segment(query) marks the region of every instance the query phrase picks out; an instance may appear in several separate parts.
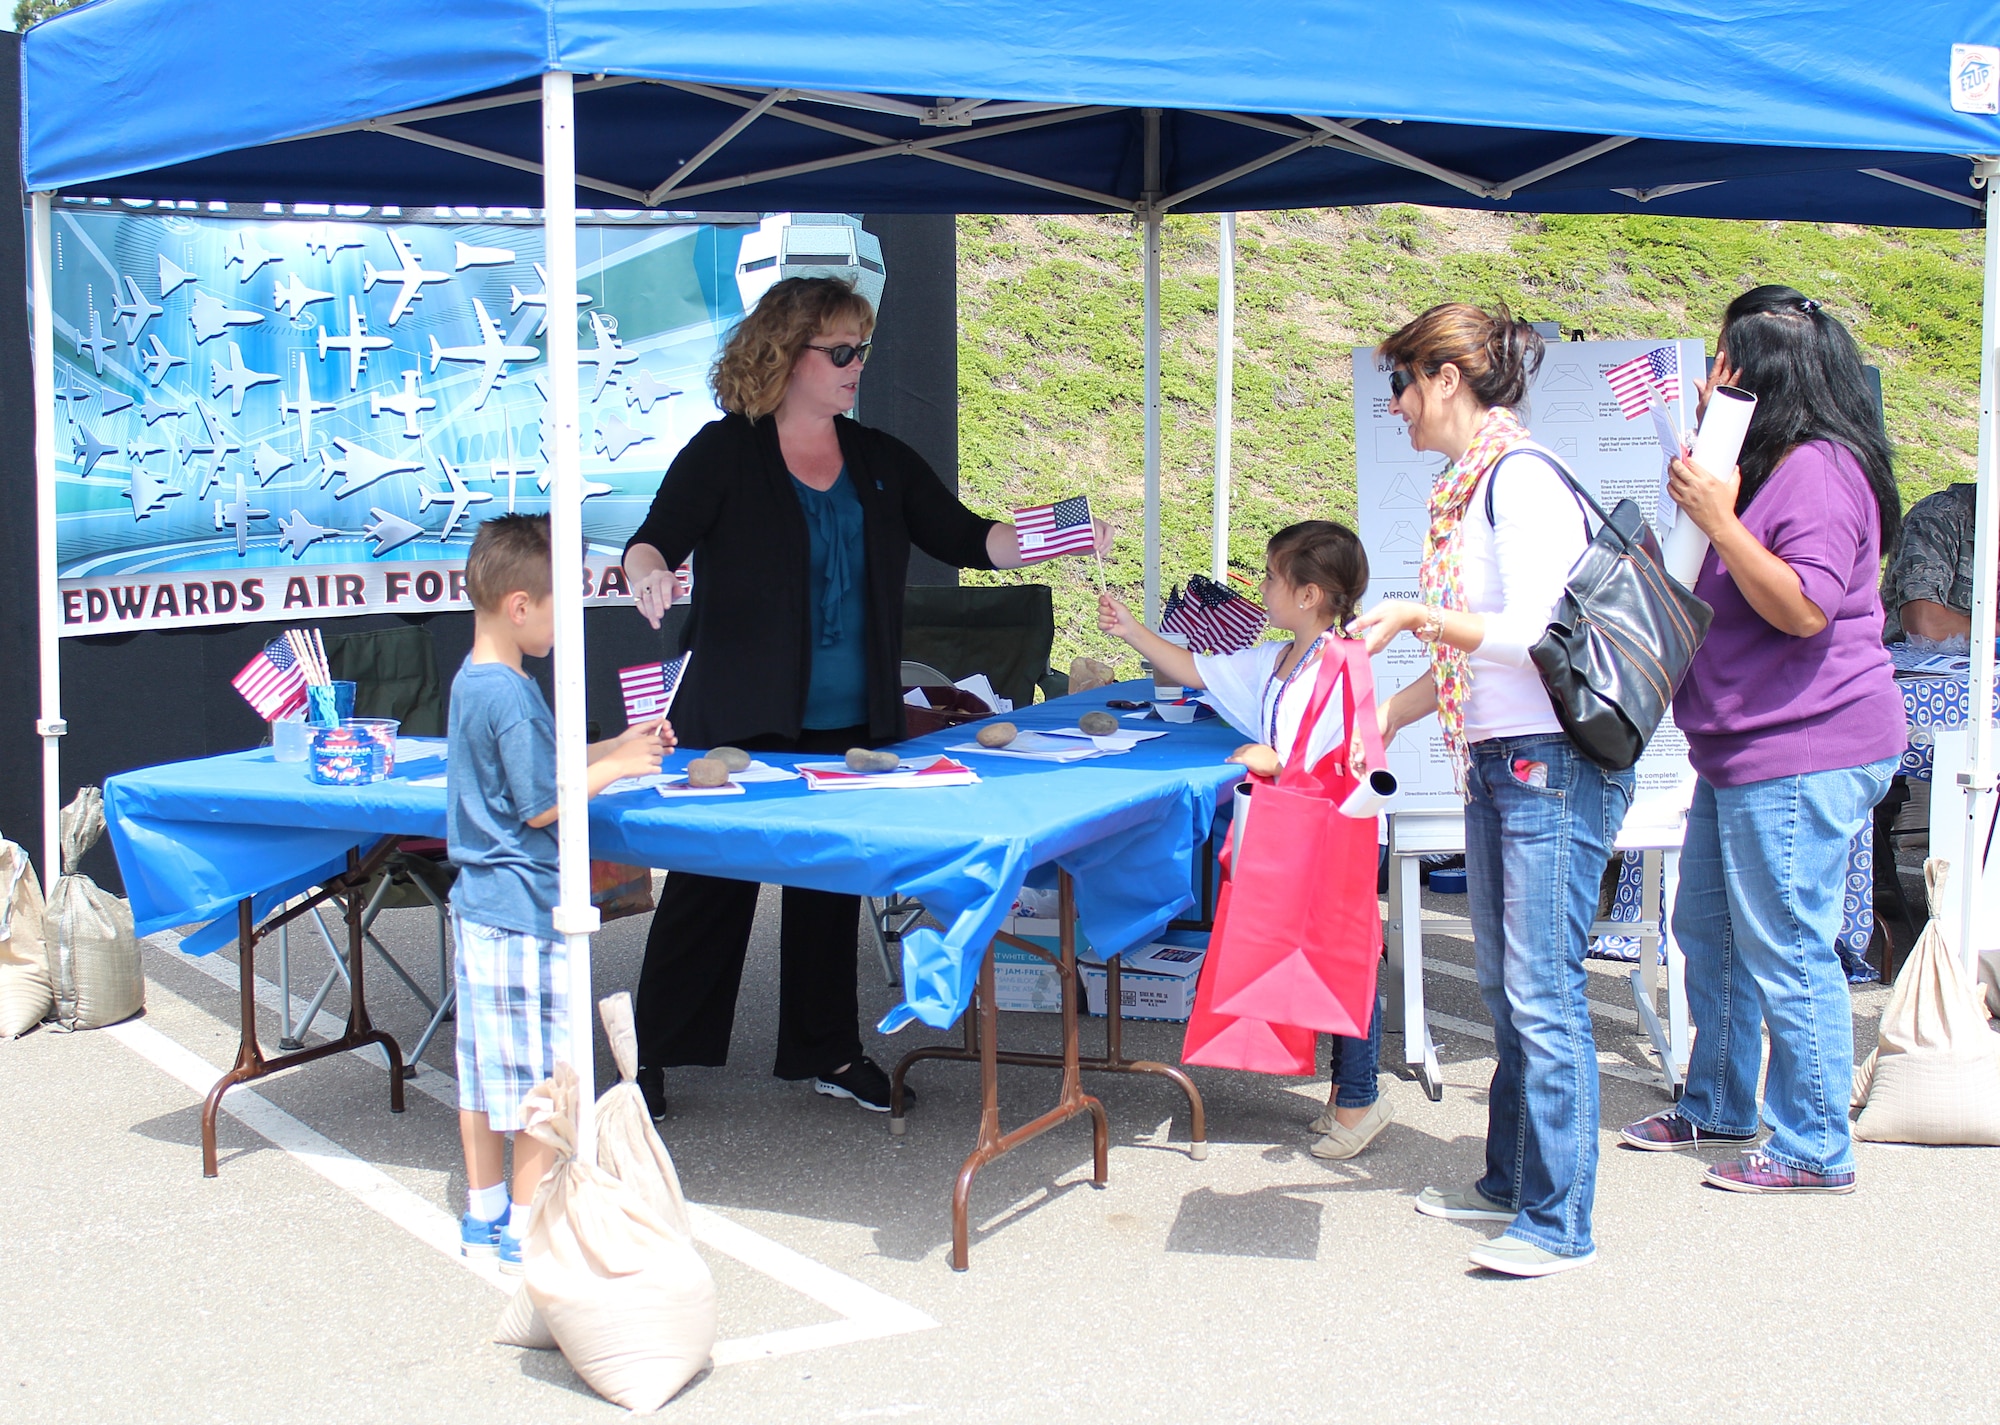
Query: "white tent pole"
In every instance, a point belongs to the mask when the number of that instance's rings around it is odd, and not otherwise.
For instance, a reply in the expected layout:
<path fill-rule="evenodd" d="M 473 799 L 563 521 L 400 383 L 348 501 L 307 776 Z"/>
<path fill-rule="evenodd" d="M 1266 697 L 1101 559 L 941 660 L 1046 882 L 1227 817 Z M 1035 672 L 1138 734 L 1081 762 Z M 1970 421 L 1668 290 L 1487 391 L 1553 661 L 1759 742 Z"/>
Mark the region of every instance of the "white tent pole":
<path fill-rule="evenodd" d="M 2000 412 L 1996 412 L 1996 339 L 2000 339 L 2000 184 L 2000 160 L 1981 159 L 1975 170 L 1985 180 L 1987 221 L 1981 337 L 1980 415 L 1977 442 L 1975 541 L 1970 642 L 1969 727 L 1968 768 L 1958 777 L 1966 793 L 1964 839 L 1958 870 L 1960 902 L 1960 950 L 1969 970 L 1976 966 L 1978 949 L 1984 944 L 1986 927 L 1978 925 L 1986 834 L 1995 782 L 1992 732 L 1996 581 L 2000 583 L 2000 528 L 2000 490 L 1996 490 L 1996 460 L 2000 460 Z"/>
<path fill-rule="evenodd" d="M 1213 495 L 1212 576 L 1218 583 L 1226 583 L 1228 574 L 1231 489 L 1231 441 L 1233 421 L 1233 362 L 1235 307 L 1236 213 L 1224 213 L 1221 217 L 1218 270 L 1218 313 L 1215 410 L 1215 482 Z"/>
<path fill-rule="evenodd" d="M 1159 109 L 1145 110 L 1145 192 L 1143 206 L 1144 260 L 1143 330 L 1144 354 L 1144 600 L 1146 624 L 1156 628 L 1160 610 L 1161 558 L 1161 495 L 1160 472 L 1161 448 L 1160 213 L 1156 203 L 1160 195 Z"/>
<path fill-rule="evenodd" d="M 594 1052 L 591 935 L 599 926 L 599 914 L 590 901 L 584 642 L 582 584 L 584 580 L 576 314 L 577 282 L 573 76 L 565 71 L 544 74 L 542 94 L 548 381 L 552 435 L 550 513 L 555 610 L 554 668 L 560 886 L 554 926 L 567 940 L 570 963 L 569 1007 L 572 1060 L 580 1085 L 578 1152 L 583 1161 L 594 1160 Z"/>
<path fill-rule="evenodd" d="M 50 889 L 60 872 L 60 740 L 67 728 L 61 713 L 60 602 L 57 571 L 56 458 L 51 254 L 52 250 L 51 195 L 45 192 L 32 194 L 31 251 L 33 320 L 32 357 L 34 391 L 40 706 L 37 730 L 42 739 L 42 801 L 43 813 L 42 880 Z"/>

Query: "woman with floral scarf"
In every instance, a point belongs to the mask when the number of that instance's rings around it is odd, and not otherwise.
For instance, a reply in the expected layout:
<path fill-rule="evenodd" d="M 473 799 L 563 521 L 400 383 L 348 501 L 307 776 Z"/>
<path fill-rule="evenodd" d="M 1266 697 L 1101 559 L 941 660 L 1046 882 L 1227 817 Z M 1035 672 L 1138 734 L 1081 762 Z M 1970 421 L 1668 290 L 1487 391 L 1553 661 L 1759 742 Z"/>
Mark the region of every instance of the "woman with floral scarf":
<path fill-rule="evenodd" d="M 1448 458 L 1433 485 L 1420 585 L 1424 602 L 1384 602 L 1353 621 L 1372 654 L 1406 631 L 1430 646 L 1431 671 L 1381 705 L 1384 737 L 1436 712 L 1464 795 L 1468 883 L 1479 989 L 1494 1021 L 1498 1061 L 1491 1085 L 1485 1173 L 1468 1188 L 1423 1190 L 1416 1210 L 1441 1219 L 1506 1222 L 1506 1231 L 1471 1252 L 1474 1265 L 1513 1276 L 1542 1277 L 1594 1259 L 1591 1219 L 1598 1151 L 1598 1072 L 1582 963 L 1601 878 L 1632 797 L 1632 772 L 1608 772 L 1584 756 L 1563 732 L 1530 657 L 1590 533 L 1580 504 L 1515 414 L 1543 354 L 1540 337 L 1507 314 L 1456 303 L 1433 307 L 1384 342 L 1377 353 L 1391 369 L 1392 409 L 1407 422 L 1412 447 Z"/>

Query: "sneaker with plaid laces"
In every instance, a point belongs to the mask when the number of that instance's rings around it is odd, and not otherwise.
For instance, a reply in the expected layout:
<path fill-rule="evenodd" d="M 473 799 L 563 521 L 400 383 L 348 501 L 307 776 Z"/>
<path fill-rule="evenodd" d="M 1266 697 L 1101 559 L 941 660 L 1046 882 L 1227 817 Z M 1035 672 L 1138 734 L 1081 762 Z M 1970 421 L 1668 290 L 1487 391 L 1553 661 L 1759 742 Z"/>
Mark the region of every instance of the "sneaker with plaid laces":
<path fill-rule="evenodd" d="M 1733 1146 L 1755 1144 L 1756 1133 L 1742 1136 L 1716 1133 L 1700 1128 L 1672 1108 L 1650 1117 L 1627 1125 L 1621 1130 L 1621 1140 L 1625 1146 L 1647 1151 L 1672 1151 L 1712 1145 Z"/>
<path fill-rule="evenodd" d="M 1833 1173 L 1822 1173 L 1781 1163 L 1760 1151 L 1752 1151 L 1734 1161 L 1712 1165 L 1705 1175 L 1705 1183 L 1725 1190 L 1750 1193 L 1815 1193 L 1844 1194 L 1854 1192 L 1857 1177 L 1853 1170 Z"/>

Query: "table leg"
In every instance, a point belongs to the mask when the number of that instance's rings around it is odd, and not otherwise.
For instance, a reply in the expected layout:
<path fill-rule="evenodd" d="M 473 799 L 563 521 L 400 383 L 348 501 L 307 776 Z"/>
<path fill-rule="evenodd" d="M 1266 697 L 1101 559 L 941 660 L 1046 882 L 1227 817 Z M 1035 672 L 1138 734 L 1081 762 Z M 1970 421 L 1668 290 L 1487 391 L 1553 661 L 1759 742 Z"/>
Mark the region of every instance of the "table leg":
<path fill-rule="evenodd" d="M 204 1100 L 202 1115 L 202 1159 L 204 1177 L 218 1177 L 216 1119 L 223 1096 L 229 1088 L 295 1066 L 376 1043 L 382 1047 L 389 1063 L 391 1112 L 404 1112 L 402 1057 L 395 1040 L 386 1032 L 371 1028 L 363 991 L 361 908 L 358 892 L 395 845 L 394 837 L 385 839 L 364 858 L 350 849 L 347 872 L 259 930 L 254 922 L 250 897 L 239 901 L 239 1047 L 236 1064 L 217 1081 Z M 266 1060 L 257 1039 L 254 957 L 257 940 L 336 894 L 346 893 L 350 1011 L 347 1031 L 340 1039 Z"/>
<path fill-rule="evenodd" d="M 1401 978 L 1400 1016 L 1394 1016 L 1384 1028 L 1395 1028 L 1394 1019 L 1399 1017 L 1405 1044 L 1405 1061 L 1433 1103 L 1442 1099 L 1442 1080 L 1435 1045 L 1429 1031 L 1423 977 L 1423 929 L 1421 905 L 1420 861 L 1416 855 L 1392 855 L 1387 943 L 1391 972 Z M 1392 1009 L 1398 1004 L 1395 995 L 1390 997 Z"/>

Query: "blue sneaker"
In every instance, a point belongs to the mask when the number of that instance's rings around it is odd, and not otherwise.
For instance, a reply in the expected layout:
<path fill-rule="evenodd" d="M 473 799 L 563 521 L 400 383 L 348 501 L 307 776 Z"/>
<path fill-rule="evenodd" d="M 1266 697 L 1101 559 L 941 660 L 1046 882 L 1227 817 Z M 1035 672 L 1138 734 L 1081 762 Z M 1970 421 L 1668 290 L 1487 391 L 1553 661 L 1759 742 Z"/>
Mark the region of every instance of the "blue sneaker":
<path fill-rule="evenodd" d="M 522 1258 L 523 1238 L 506 1231 L 499 1231 L 497 1237 L 497 1250 L 499 1270 L 504 1274 L 519 1275 L 523 1273 Z"/>
<path fill-rule="evenodd" d="M 490 1222 L 478 1218 L 469 1213 L 461 1215 L 461 1254 L 468 1257 L 492 1255 L 498 1251 L 503 1237 L 503 1229 L 511 1217 L 511 1204 L 498 1219 Z"/>

